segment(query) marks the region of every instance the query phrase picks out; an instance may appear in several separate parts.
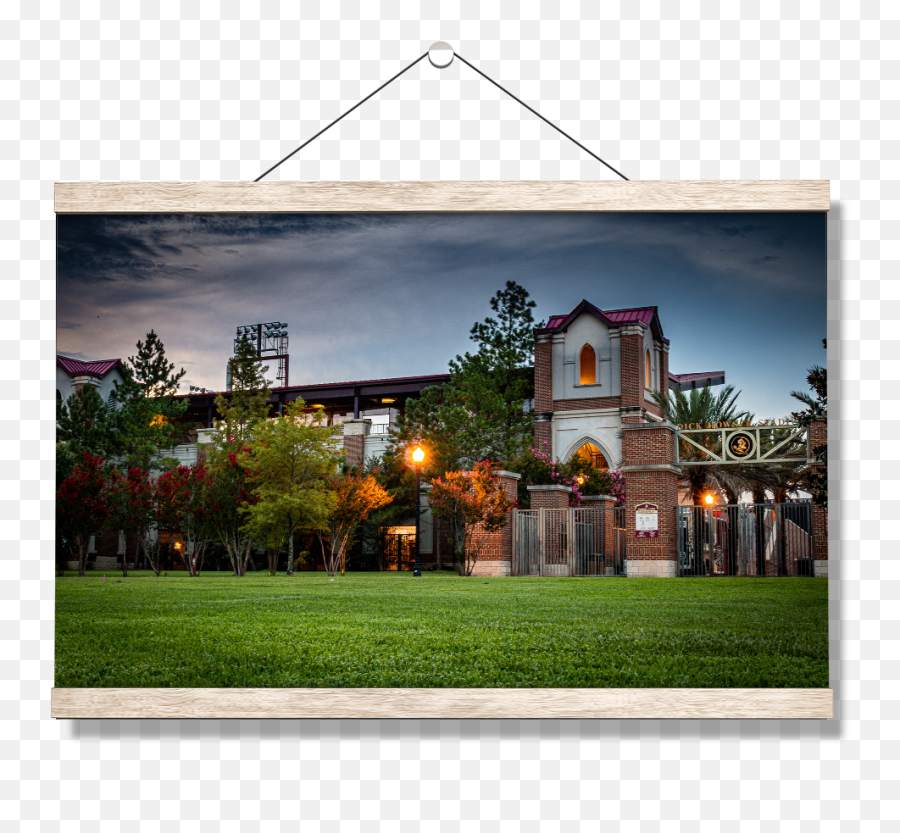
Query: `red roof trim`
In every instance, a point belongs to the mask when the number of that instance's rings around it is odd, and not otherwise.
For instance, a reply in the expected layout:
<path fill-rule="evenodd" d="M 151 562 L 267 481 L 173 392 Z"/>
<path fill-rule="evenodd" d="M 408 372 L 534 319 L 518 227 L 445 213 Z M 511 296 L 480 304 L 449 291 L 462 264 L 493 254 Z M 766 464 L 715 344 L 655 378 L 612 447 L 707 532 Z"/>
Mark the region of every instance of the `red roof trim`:
<path fill-rule="evenodd" d="M 86 362 L 57 354 L 57 365 L 63 368 L 69 376 L 86 375 L 105 377 L 112 369 L 117 368 L 124 378 L 125 372 L 121 359 L 98 360 Z"/>
<path fill-rule="evenodd" d="M 547 333 L 558 332 L 565 329 L 583 312 L 588 312 L 594 315 L 609 326 L 616 327 L 634 323 L 638 323 L 653 328 L 656 336 L 664 342 L 669 343 L 663 333 L 656 306 L 603 311 L 586 300 L 582 300 L 570 314 L 564 316 L 560 315 L 550 317 L 545 327 L 536 329 L 535 333 Z"/>

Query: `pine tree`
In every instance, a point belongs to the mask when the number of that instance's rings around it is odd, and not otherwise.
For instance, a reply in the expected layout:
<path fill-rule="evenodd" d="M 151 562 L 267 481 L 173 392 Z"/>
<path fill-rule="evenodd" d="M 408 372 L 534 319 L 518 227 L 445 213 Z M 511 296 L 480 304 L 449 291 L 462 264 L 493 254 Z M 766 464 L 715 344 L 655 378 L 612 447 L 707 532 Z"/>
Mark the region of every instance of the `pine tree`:
<path fill-rule="evenodd" d="M 105 458 L 116 448 L 116 435 L 114 421 L 107 407 L 93 385 L 86 384 L 77 392 L 65 401 L 58 404 L 57 415 L 57 443 L 66 443 L 69 450 L 79 458 L 85 452 L 92 456 Z"/>
<path fill-rule="evenodd" d="M 145 342 L 137 341 L 137 355 L 128 358 L 123 382 L 114 384 L 115 397 L 120 407 L 112 414 L 117 431 L 117 450 L 129 466 L 136 466 L 147 472 L 160 450 L 171 448 L 178 442 L 176 422 L 186 411 L 188 404 L 186 400 L 176 401 L 180 380 L 187 372 L 182 368 L 176 375 L 175 365 L 167 360 L 164 345 L 152 329 L 147 335 Z"/>
<path fill-rule="evenodd" d="M 467 353 L 450 362 L 450 380 L 443 387 L 425 389 L 417 400 L 410 400 L 403 415 L 398 419 L 386 459 L 402 457 L 407 447 L 415 441 L 429 446 L 428 471 L 433 475 L 464 468 L 468 469 L 484 459 L 505 464 L 525 451 L 532 441 L 532 415 L 525 405 L 533 396 L 533 380 L 530 366 L 533 359 L 535 322 L 531 311 L 535 306 L 525 289 L 509 280 L 505 289 L 497 292 L 489 304 L 498 316 L 473 325 L 470 336 L 480 349 L 474 354 Z"/>
<path fill-rule="evenodd" d="M 228 362 L 232 383 L 231 399 L 220 394 L 215 401 L 220 418 L 215 426 L 227 437 L 238 443 L 248 440 L 255 425 L 268 417 L 270 409 L 269 400 L 271 393 L 265 374 L 269 368 L 260 366 L 260 360 L 251 340 L 245 339 L 239 341 L 234 355 Z"/>

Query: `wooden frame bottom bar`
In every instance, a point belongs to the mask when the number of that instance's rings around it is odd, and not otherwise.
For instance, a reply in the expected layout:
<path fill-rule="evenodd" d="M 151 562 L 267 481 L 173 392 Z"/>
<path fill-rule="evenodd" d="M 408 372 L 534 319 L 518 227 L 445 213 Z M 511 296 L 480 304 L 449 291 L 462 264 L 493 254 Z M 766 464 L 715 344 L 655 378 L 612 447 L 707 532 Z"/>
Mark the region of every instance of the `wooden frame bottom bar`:
<path fill-rule="evenodd" d="M 51 717 L 87 719 L 197 718 L 216 719 L 591 719 L 831 719 L 833 715 L 833 693 L 831 689 L 660 689 L 639 688 L 581 689 L 354 689 L 124 688 L 54 688 L 51 693 Z"/>

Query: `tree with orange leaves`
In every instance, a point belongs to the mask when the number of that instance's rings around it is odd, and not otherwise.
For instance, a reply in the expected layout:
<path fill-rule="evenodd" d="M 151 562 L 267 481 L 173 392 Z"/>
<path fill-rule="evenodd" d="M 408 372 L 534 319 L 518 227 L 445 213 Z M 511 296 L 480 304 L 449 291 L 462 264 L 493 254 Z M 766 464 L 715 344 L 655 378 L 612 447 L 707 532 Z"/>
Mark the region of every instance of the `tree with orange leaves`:
<path fill-rule="evenodd" d="M 358 467 L 330 477 L 329 483 L 335 502 L 328 524 L 328 552 L 320 531 L 319 538 L 326 570 L 329 576 L 333 576 L 339 571 L 344 576 L 346 565 L 346 553 L 358 524 L 367 519 L 372 512 L 389 504 L 394 498 L 380 485 L 373 473 L 365 474 Z"/>
<path fill-rule="evenodd" d="M 495 476 L 492 464 L 488 461 L 481 461 L 470 471 L 454 471 L 431 481 L 432 488 L 430 498 L 432 514 L 448 523 L 452 533 L 454 544 L 454 558 L 460 576 L 471 576 L 489 534 L 504 528 L 508 514 L 515 504 L 509 500 L 504 489 Z"/>

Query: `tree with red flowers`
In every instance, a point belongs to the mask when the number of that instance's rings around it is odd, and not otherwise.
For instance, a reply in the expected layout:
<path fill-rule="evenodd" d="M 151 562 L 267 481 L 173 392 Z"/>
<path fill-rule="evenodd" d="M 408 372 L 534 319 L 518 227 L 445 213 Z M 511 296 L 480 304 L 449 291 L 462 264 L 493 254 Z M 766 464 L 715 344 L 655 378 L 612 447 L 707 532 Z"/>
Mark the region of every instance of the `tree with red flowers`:
<path fill-rule="evenodd" d="M 77 564 L 79 576 L 84 576 L 91 536 L 100 531 L 106 524 L 110 514 L 108 483 L 102 459 L 84 452 L 82 461 L 69 476 L 64 479 L 57 490 L 56 507 L 57 532 L 61 536 Z"/>
<path fill-rule="evenodd" d="M 197 576 L 201 571 L 211 532 L 207 502 L 207 493 L 210 481 L 210 475 L 204 460 L 190 466 L 178 466 L 162 473 L 156 482 L 157 516 L 159 528 L 171 532 L 176 550 L 181 557 L 190 576 Z"/>
<path fill-rule="evenodd" d="M 475 465 L 472 471 L 454 471 L 431 481 L 432 487 L 430 501 L 432 514 L 447 522 L 451 530 L 454 543 L 454 558 L 460 576 L 471 575 L 489 535 L 502 529 L 507 520 L 508 514 L 515 504 L 509 500 L 503 487 L 499 482 L 489 461 L 484 461 Z"/>
<path fill-rule="evenodd" d="M 111 510 L 110 519 L 112 526 L 125 532 L 135 532 L 142 552 L 156 575 L 160 576 L 160 547 L 158 535 L 154 534 L 159 528 L 157 512 L 157 499 L 155 483 L 149 472 L 139 467 L 130 467 L 125 475 L 116 469 L 111 472 L 109 486 Z M 123 574 L 127 574 L 127 558 L 123 558 Z"/>
<path fill-rule="evenodd" d="M 254 492 L 247 466 L 247 458 L 250 448 L 227 436 L 216 443 L 207 454 L 208 479 L 203 491 L 205 511 L 212 537 L 226 549 L 235 576 L 245 577 L 255 541 L 252 529 L 248 522 L 247 509 L 256 504 L 258 499 Z"/>

